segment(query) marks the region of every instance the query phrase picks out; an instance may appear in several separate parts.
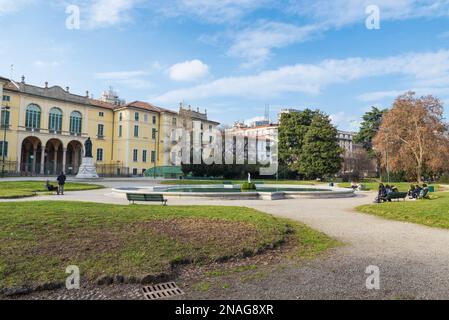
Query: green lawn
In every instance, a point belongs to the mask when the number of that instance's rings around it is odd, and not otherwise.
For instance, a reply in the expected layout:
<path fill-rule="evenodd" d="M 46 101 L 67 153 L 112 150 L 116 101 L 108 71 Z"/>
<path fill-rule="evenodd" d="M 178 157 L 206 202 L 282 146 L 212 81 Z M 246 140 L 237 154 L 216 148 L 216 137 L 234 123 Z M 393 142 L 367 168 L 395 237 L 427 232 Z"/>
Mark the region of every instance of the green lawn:
<path fill-rule="evenodd" d="M 165 185 L 189 185 L 212 184 L 222 184 L 225 182 L 231 182 L 235 184 L 241 184 L 248 181 L 246 180 L 231 180 L 221 179 L 219 180 L 171 180 L 161 181 L 160 184 Z M 326 183 L 327 182 L 320 182 L 312 180 L 305 181 L 293 180 L 268 180 L 252 179 L 252 182 L 256 183 L 256 184 L 261 182 L 265 184 L 287 184 L 310 185 L 314 185 Z"/>
<path fill-rule="evenodd" d="M 361 212 L 376 215 L 384 218 L 421 224 L 433 227 L 445 228 L 449 229 L 449 192 L 438 192 L 440 193 L 431 194 L 431 200 L 404 201 L 378 204 L 366 205 L 358 207 L 357 210 Z"/>
<path fill-rule="evenodd" d="M 388 183 L 384 182 L 385 186 L 387 184 L 397 186 L 400 192 L 405 192 L 409 190 L 412 183 L 406 182 L 396 182 Z M 366 189 L 364 190 L 370 190 L 374 191 L 378 189 L 379 183 L 380 182 L 362 182 Z M 341 187 L 345 188 L 349 188 L 351 187 L 351 183 L 339 183 L 338 186 Z M 435 191 L 438 191 L 438 186 L 434 184 L 435 188 Z M 416 184 L 418 183 L 414 183 L 412 184 Z"/>
<path fill-rule="evenodd" d="M 32 196 L 37 192 L 46 192 L 45 181 L 0 181 L 0 199 L 16 198 Z M 91 184 L 78 183 L 68 182 L 65 186 L 65 190 L 68 191 L 91 190 L 96 189 L 103 188 L 103 186 Z M 55 187 L 57 184 L 56 182 L 50 181 Z"/>
<path fill-rule="evenodd" d="M 77 265 L 85 278 L 91 281 L 101 276 L 118 274 L 137 277 L 171 271 L 171 264 L 182 261 L 189 261 L 195 264 L 206 264 L 229 257 L 237 257 L 258 252 L 271 245 L 285 243 L 291 244 L 295 255 L 312 257 L 333 246 L 338 246 L 338 242 L 301 224 L 289 220 L 276 218 L 249 208 L 241 207 L 165 206 L 132 205 L 126 206 L 91 203 L 35 201 L 16 203 L 0 203 L 0 288 L 24 285 L 34 285 L 52 281 L 62 281 L 67 277 L 65 270 L 68 265 Z"/>

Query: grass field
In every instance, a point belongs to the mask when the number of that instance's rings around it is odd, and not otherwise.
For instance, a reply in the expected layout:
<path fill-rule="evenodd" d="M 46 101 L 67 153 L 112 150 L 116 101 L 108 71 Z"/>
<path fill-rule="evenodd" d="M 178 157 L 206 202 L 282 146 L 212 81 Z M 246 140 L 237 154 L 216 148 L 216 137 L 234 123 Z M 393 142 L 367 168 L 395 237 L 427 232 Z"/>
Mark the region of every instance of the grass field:
<path fill-rule="evenodd" d="M 431 194 L 432 200 L 422 200 L 401 202 L 394 202 L 361 206 L 357 208 L 358 211 L 378 216 L 389 219 L 409 222 L 421 224 L 432 227 L 436 227 L 449 229 L 449 192 L 438 192 L 440 193 Z"/>
<path fill-rule="evenodd" d="M 7 199 L 33 196 L 37 192 L 46 192 L 45 181 L 0 181 L 0 199 Z M 91 190 L 96 189 L 103 188 L 103 186 L 98 185 L 68 182 L 65 186 L 65 191 L 72 191 Z M 50 182 L 55 186 L 58 185 L 54 182 Z"/>
<path fill-rule="evenodd" d="M 117 274 L 136 277 L 170 271 L 172 265 L 177 262 L 186 261 L 203 265 L 229 257 L 235 257 L 256 253 L 270 245 L 288 242 L 294 249 L 294 255 L 312 257 L 331 247 L 338 245 L 336 241 L 303 225 L 284 219 L 279 219 L 252 209 L 241 207 L 158 206 L 136 205 L 125 206 L 91 203 L 38 201 L 40 202 L 0 203 L 0 288 L 41 284 L 45 282 L 60 281 L 66 279 L 65 268 L 70 265 L 79 266 L 82 276 L 92 281 L 100 276 Z"/>
<path fill-rule="evenodd" d="M 160 184 L 165 185 L 183 185 L 216 184 L 222 184 L 225 182 L 231 182 L 235 184 L 241 184 L 248 181 L 246 180 L 229 180 L 223 179 L 221 180 L 171 180 L 161 181 Z M 324 183 L 312 180 L 307 181 L 291 180 L 264 180 L 252 179 L 252 182 L 256 183 L 256 184 L 261 182 L 265 184 L 287 184 L 310 185 L 314 185 L 320 184 Z"/>

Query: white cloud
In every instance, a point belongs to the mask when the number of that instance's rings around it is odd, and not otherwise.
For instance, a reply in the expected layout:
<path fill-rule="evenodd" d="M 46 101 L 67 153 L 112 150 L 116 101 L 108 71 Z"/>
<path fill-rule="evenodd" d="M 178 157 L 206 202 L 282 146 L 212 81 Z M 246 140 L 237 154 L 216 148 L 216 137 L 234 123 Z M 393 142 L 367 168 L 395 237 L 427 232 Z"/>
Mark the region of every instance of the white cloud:
<path fill-rule="evenodd" d="M 258 25 L 236 33 L 233 43 L 228 51 L 229 56 L 246 58 L 247 62 L 244 66 L 250 66 L 265 61 L 270 55 L 272 49 L 284 47 L 297 42 L 301 42 L 306 40 L 318 29 L 314 26 L 308 26 L 300 27 L 290 24 L 274 22 L 259 22 Z"/>
<path fill-rule="evenodd" d="M 246 120 L 244 120 L 244 122 L 246 125 L 250 125 L 255 122 L 258 121 L 263 121 L 267 119 L 263 116 L 257 116 Z"/>
<path fill-rule="evenodd" d="M 182 89 L 170 91 L 156 97 L 157 101 L 164 103 L 173 103 L 184 99 L 193 100 L 227 96 L 242 97 L 271 98 L 282 94 L 293 93 L 319 94 L 321 89 L 333 84 L 345 83 L 360 79 L 385 76 L 401 76 L 414 82 L 441 77 L 449 76 L 449 50 L 442 50 L 437 52 L 419 53 L 413 53 L 377 59 L 367 58 L 354 58 L 325 60 L 316 64 L 300 64 L 282 67 L 274 70 L 261 72 L 255 75 L 221 78 L 208 83 Z"/>
<path fill-rule="evenodd" d="M 359 101 L 370 102 L 376 102 L 381 101 L 385 99 L 392 98 L 394 98 L 409 90 L 398 91 L 400 90 L 391 90 L 389 91 L 379 91 L 366 93 L 359 96 L 358 97 Z"/>
<path fill-rule="evenodd" d="M 397 97 L 409 91 L 413 91 L 418 95 L 426 95 L 431 94 L 437 96 L 449 96 L 449 86 L 445 87 L 425 87 L 405 88 L 402 90 L 382 91 L 378 91 L 366 93 L 359 96 L 358 99 L 365 102 L 372 102 L 379 103 L 386 100 L 393 101 Z"/>
<path fill-rule="evenodd" d="M 17 11 L 28 5 L 30 5 L 35 1 L 33 0 L 0 0 L 0 16 L 3 15 L 12 13 Z"/>
<path fill-rule="evenodd" d="M 119 24 L 125 21 L 128 21 L 129 17 L 128 15 L 130 10 L 137 4 L 137 0 L 94 0 L 86 10 L 89 14 L 87 23 L 90 28 L 107 27 Z"/>
<path fill-rule="evenodd" d="M 449 38 L 449 31 L 446 31 L 441 33 L 437 36 L 440 38 Z"/>
<path fill-rule="evenodd" d="M 354 131 L 358 131 L 360 127 L 361 123 L 360 118 L 359 116 L 349 115 L 343 111 L 332 114 L 329 116 L 333 124 L 337 127 L 344 130 Z"/>
<path fill-rule="evenodd" d="M 97 79 L 105 80 L 109 82 L 109 83 L 113 83 L 122 85 L 136 89 L 143 89 L 148 88 L 152 86 L 151 82 L 145 79 L 148 74 L 149 73 L 141 70 L 134 71 L 121 71 L 105 72 L 95 73 L 94 76 Z"/>
<path fill-rule="evenodd" d="M 245 15 L 271 2 L 273 0 L 176 0 L 169 2 L 165 1 L 157 1 L 153 4 L 166 15 L 171 17 L 182 16 L 192 17 L 196 19 L 200 17 L 201 21 L 216 23 L 221 23 L 230 22 L 240 18 Z"/>
<path fill-rule="evenodd" d="M 325 0 L 292 0 L 287 8 L 301 16 L 307 17 L 318 23 L 331 27 L 340 27 L 358 22 L 363 25 L 367 16 L 365 10 L 368 5 L 376 5 L 380 8 L 381 20 L 400 20 L 413 18 L 426 17 L 445 16 L 449 15 L 449 2 L 446 0 L 378 0 L 374 1 L 370 0 L 335 0 L 331 1 Z"/>
<path fill-rule="evenodd" d="M 58 67 L 62 64 L 58 61 L 47 61 L 37 60 L 33 63 L 35 67 L 42 68 L 51 68 Z"/>
<path fill-rule="evenodd" d="M 170 67 L 168 71 L 170 78 L 176 81 L 194 81 L 203 78 L 209 74 L 209 69 L 208 65 L 199 60 L 195 59 L 196 60 L 187 61 L 180 63 L 174 65 Z"/>
<path fill-rule="evenodd" d="M 95 78 L 99 79 L 118 80 L 122 80 L 129 79 L 146 75 L 147 73 L 143 71 L 139 70 L 135 71 L 120 71 L 96 73 L 94 74 Z"/>

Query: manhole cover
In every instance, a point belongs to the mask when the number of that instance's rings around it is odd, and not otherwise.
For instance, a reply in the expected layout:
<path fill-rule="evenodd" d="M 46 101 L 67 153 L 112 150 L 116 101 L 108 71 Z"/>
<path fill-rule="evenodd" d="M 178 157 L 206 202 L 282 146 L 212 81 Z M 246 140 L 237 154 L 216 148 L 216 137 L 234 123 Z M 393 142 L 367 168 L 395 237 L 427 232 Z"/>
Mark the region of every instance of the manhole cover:
<path fill-rule="evenodd" d="M 151 300 L 162 299 L 180 295 L 183 295 L 184 293 L 174 282 L 171 282 L 167 283 L 159 284 L 151 286 L 146 286 L 142 288 L 143 293 L 146 299 Z"/>

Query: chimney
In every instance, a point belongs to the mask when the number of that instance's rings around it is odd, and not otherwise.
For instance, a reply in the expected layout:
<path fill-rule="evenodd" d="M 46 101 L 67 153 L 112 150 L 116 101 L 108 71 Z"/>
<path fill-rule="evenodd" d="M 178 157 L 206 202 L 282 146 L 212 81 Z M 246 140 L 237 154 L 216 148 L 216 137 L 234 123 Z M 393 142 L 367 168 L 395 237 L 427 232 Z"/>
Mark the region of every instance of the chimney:
<path fill-rule="evenodd" d="M 66 92 L 69 93 L 69 89 L 70 89 L 67 85 L 66 90 Z"/>
<path fill-rule="evenodd" d="M 89 98 L 89 91 L 87 89 L 86 93 L 86 97 Z"/>
<path fill-rule="evenodd" d="M 200 111 L 198 106 L 197 109 L 198 114 Z"/>
<path fill-rule="evenodd" d="M 46 80 L 45 84 L 45 88 L 48 89 L 48 82 Z"/>
<path fill-rule="evenodd" d="M 24 84 L 25 84 L 25 78 L 24 74 L 21 78 L 21 83 Z"/>

